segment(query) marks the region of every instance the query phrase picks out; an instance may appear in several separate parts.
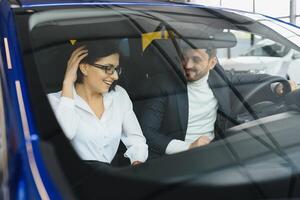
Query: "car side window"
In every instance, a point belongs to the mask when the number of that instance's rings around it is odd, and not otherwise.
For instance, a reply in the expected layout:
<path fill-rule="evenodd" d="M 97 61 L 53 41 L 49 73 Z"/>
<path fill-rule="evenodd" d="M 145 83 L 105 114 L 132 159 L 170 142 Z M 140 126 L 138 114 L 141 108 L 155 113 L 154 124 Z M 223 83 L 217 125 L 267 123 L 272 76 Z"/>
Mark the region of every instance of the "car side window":
<path fill-rule="evenodd" d="M 237 44 L 234 48 L 228 49 L 222 49 L 218 50 L 218 55 L 220 63 L 224 68 L 224 69 L 233 73 L 243 73 L 262 74 L 266 74 L 284 77 L 285 78 L 289 78 L 291 74 L 295 73 L 288 69 L 296 62 L 297 58 L 293 58 L 294 52 L 298 52 L 281 43 L 270 38 L 264 37 L 260 35 L 249 32 L 242 31 L 236 30 L 228 30 L 236 36 L 237 40 Z M 299 82 L 298 78 L 296 78 L 296 82 Z"/>

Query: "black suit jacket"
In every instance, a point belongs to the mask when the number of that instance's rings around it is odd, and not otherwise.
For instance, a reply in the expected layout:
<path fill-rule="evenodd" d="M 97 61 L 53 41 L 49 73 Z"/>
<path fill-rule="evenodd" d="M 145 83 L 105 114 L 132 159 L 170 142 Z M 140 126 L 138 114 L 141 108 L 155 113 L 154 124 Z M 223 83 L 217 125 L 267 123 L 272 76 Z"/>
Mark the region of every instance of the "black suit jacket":
<path fill-rule="evenodd" d="M 179 76 L 169 76 L 160 74 L 149 79 L 147 90 L 148 96 L 139 102 L 141 106 L 137 110 L 137 115 L 144 134 L 147 140 L 147 144 L 149 145 L 149 158 L 153 158 L 159 156 L 164 155 L 168 144 L 172 139 L 185 140 L 188 121 L 188 103 L 187 86 L 186 81 Z M 208 82 L 218 102 L 218 110 L 221 111 L 229 116 L 231 115 L 231 109 L 234 95 L 228 84 L 224 79 L 225 75 L 228 81 L 235 86 L 250 83 L 257 83 L 265 80 L 270 75 L 254 75 L 252 74 L 234 75 L 227 73 L 218 65 L 210 72 Z"/>

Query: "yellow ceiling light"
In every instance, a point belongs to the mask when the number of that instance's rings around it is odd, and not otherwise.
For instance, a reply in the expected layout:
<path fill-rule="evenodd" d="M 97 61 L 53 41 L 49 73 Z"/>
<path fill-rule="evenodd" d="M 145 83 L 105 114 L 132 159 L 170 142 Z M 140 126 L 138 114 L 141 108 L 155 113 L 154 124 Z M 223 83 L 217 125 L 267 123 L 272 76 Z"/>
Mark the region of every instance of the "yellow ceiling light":
<path fill-rule="evenodd" d="M 146 33 L 142 34 L 142 47 L 143 51 L 150 45 L 153 40 L 162 39 L 168 39 L 169 37 L 169 32 L 167 31 L 160 31 L 158 32 L 154 32 Z"/>
<path fill-rule="evenodd" d="M 70 45 L 76 45 L 74 44 L 78 41 L 76 40 L 70 40 L 68 41 L 72 44 Z"/>

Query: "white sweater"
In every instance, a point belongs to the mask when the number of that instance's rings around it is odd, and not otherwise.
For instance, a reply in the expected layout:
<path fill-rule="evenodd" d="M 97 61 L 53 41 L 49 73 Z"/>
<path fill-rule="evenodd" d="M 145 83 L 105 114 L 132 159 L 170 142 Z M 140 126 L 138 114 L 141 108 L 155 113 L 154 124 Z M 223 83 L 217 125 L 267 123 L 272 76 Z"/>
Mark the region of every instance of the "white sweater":
<path fill-rule="evenodd" d="M 169 143 L 166 149 L 166 154 L 170 154 L 177 153 L 183 151 L 188 150 L 191 143 L 201 136 L 208 136 L 212 140 L 214 137 L 214 124 L 216 120 L 217 114 L 218 104 L 217 100 L 214 96 L 212 91 L 208 84 L 208 73 L 206 76 L 199 80 L 192 82 L 188 83 L 187 87 L 188 91 L 189 114 L 188 119 L 188 124 L 186 134 L 185 141 L 174 139 Z"/>

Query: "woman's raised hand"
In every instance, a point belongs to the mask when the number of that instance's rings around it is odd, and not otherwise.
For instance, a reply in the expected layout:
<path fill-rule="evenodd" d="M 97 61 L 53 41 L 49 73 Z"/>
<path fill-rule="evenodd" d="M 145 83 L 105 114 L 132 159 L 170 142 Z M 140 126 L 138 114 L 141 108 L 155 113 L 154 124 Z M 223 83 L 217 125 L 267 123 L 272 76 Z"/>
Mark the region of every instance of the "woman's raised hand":
<path fill-rule="evenodd" d="M 79 64 L 83 58 L 84 59 L 88 54 L 88 52 L 85 48 L 85 46 L 80 46 L 82 47 L 77 48 L 71 55 L 69 60 L 68 60 L 66 72 L 65 71 L 64 83 L 74 84 L 77 78 L 77 72 L 79 65 Z"/>
<path fill-rule="evenodd" d="M 77 78 L 77 72 L 79 65 L 79 64 L 83 58 L 84 58 L 88 55 L 88 51 L 85 48 L 85 46 L 80 46 L 82 47 L 77 48 L 71 55 L 69 60 L 68 61 L 62 88 L 62 92 L 61 96 L 72 98 L 73 98 L 73 85 Z"/>

